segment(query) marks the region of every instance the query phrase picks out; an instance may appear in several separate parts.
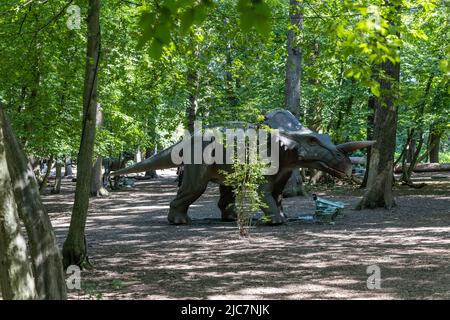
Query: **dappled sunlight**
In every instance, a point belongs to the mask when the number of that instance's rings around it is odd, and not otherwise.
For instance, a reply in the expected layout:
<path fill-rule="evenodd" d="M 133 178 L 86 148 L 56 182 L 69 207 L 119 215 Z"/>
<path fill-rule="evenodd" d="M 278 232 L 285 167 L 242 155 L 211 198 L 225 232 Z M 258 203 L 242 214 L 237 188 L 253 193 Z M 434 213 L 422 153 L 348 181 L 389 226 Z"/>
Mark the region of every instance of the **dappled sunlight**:
<path fill-rule="evenodd" d="M 424 214 L 416 214 L 425 198 L 407 195 L 397 198 L 398 204 L 405 203 L 414 210 L 403 210 L 401 206 L 391 211 L 381 209 L 356 211 L 352 210 L 358 199 L 351 196 L 323 196 L 348 203 L 335 225 L 292 222 L 278 227 L 269 227 L 259 224 L 253 228 L 249 239 L 239 238 L 236 223 L 220 223 L 220 210 L 216 206 L 218 190 L 215 184 L 188 210 L 193 222 L 186 226 L 168 225 L 167 218 L 169 204 L 176 192 L 176 186 L 172 178 L 163 178 L 153 181 L 137 181 L 135 187 L 111 193 L 110 197 L 92 199 L 86 230 L 89 254 L 96 269 L 82 273 L 87 289 L 79 294 L 71 291 L 70 296 L 75 299 L 95 298 L 90 292 L 100 293 L 102 299 L 178 299 L 305 299 L 335 299 L 340 298 L 357 299 L 422 297 L 429 298 L 448 298 L 450 291 L 449 267 L 450 255 L 450 215 L 447 196 L 442 196 L 440 201 L 432 202 Z M 53 205 L 59 201 L 61 214 L 52 215 L 52 221 L 58 236 L 58 241 L 62 242 L 67 231 L 71 206 L 68 196 L 57 201 L 49 194 L 43 201 L 54 210 Z M 286 198 L 283 205 L 288 216 L 314 212 L 314 202 L 308 197 Z M 382 277 L 381 290 L 367 290 L 367 267 L 374 264 L 380 266 Z"/>
<path fill-rule="evenodd" d="M 163 209 L 169 209 L 169 205 L 163 206 L 153 205 L 155 206 L 138 206 L 122 207 L 110 209 L 109 211 L 114 212 L 122 212 L 124 211 L 129 212 L 129 210 L 138 211 L 150 211 L 154 210 L 155 211 Z"/>

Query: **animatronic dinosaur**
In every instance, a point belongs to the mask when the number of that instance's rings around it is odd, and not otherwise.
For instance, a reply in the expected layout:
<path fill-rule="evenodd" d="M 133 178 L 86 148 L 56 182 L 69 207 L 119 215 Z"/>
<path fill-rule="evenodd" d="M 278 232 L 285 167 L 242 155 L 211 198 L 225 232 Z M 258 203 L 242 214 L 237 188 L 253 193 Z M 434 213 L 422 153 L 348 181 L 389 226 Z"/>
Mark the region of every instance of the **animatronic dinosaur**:
<path fill-rule="evenodd" d="M 351 162 L 347 155 L 353 151 L 373 145 L 374 141 L 355 141 L 335 146 L 328 135 L 316 133 L 302 126 L 299 122 L 290 112 L 283 110 L 269 112 L 266 116 L 264 124 L 273 129 L 279 129 L 278 147 L 279 155 L 278 169 L 275 174 L 265 175 L 266 183 L 261 186 L 263 200 L 266 205 L 262 210 L 270 219 L 270 223 L 274 225 L 281 224 L 286 221 L 282 206 L 282 192 L 294 169 L 302 167 L 319 169 L 339 178 L 350 177 L 352 172 Z M 220 197 L 218 204 L 222 214 L 222 221 L 235 220 L 234 203 L 234 196 L 232 188 L 223 184 L 224 179 L 223 172 L 232 169 L 230 164 L 189 164 L 185 162 L 184 167 L 184 177 L 175 199 L 171 201 L 168 217 L 169 222 L 173 224 L 187 224 L 190 220 L 187 214 L 189 206 L 203 194 L 210 181 L 219 183 Z M 142 172 L 153 169 L 157 170 L 177 167 L 181 164 L 174 163 L 172 156 L 172 151 L 180 142 L 145 160 L 130 167 L 113 172 L 113 176 Z M 207 144 L 203 143 L 201 152 Z"/>

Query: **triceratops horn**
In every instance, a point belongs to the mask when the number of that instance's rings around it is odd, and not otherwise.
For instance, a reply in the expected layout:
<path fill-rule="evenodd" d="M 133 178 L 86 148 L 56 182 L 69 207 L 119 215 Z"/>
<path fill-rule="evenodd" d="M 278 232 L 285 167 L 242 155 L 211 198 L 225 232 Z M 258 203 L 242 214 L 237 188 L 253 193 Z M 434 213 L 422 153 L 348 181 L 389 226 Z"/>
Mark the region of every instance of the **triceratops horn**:
<path fill-rule="evenodd" d="M 370 146 L 374 144 L 377 141 L 371 140 L 373 141 L 357 141 L 349 142 L 337 145 L 336 148 L 341 151 L 345 153 L 349 153 L 359 149 L 365 148 Z"/>

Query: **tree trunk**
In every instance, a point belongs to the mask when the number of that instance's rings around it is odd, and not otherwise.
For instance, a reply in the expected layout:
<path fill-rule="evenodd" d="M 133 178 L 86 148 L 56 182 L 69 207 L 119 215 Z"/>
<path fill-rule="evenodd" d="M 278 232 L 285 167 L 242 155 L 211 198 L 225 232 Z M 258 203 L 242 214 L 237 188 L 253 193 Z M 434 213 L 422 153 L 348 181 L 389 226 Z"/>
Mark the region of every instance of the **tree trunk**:
<path fill-rule="evenodd" d="M 301 90 L 301 75 L 302 51 L 299 45 L 299 34 L 303 27 L 303 15 L 301 6 L 299 0 L 290 0 L 289 18 L 290 22 L 287 38 L 287 52 L 285 86 L 285 108 L 298 118 L 300 117 L 301 113 L 300 108 Z M 305 196 L 306 192 L 304 188 L 302 179 L 299 170 L 293 170 L 292 174 L 287 183 L 283 191 L 283 196 L 287 197 L 291 197 L 300 195 Z"/>
<path fill-rule="evenodd" d="M 290 8 L 289 12 L 290 22 L 287 40 L 287 49 L 288 53 L 286 63 L 285 94 L 285 108 L 298 118 L 301 114 L 300 109 L 301 78 L 302 66 L 301 68 L 302 60 L 302 51 L 299 45 L 299 34 L 303 27 L 303 17 L 302 8 L 299 0 L 290 0 Z"/>
<path fill-rule="evenodd" d="M 423 145 L 424 139 L 424 131 L 421 125 L 423 118 L 425 110 L 426 102 L 426 98 L 428 95 L 434 78 L 434 74 L 430 74 L 425 89 L 424 96 L 419 103 L 418 112 L 418 121 L 415 126 L 419 126 L 419 140 L 417 146 L 416 145 L 410 161 L 410 167 L 406 168 L 407 156 L 408 155 L 404 154 L 402 164 L 402 173 L 401 180 L 405 184 L 411 187 L 418 187 L 413 184 L 411 178 L 414 168 L 416 164 L 422 162 L 421 157 L 419 157 Z M 408 140 L 412 140 L 416 129 L 412 128 L 409 134 Z M 417 186 L 420 187 L 424 186 L 424 184 Z M 426 157 L 427 152 L 424 156 Z"/>
<path fill-rule="evenodd" d="M 368 113 L 367 120 L 367 139 L 368 141 L 373 140 L 374 116 L 375 118 L 375 97 L 372 95 L 370 95 L 368 101 L 369 115 Z M 370 162 L 372 146 L 367 147 L 366 169 L 363 180 L 361 184 L 360 188 L 366 188 L 367 186 L 367 182 L 370 169 Z"/>
<path fill-rule="evenodd" d="M 287 183 L 283 191 L 283 197 L 289 198 L 288 197 L 302 196 L 306 196 L 307 194 L 303 184 L 303 180 L 299 169 L 297 169 L 292 171 L 292 174 Z"/>
<path fill-rule="evenodd" d="M 439 163 L 439 152 L 441 135 L 436 131 L 432 129 L 430 130 L 429 147 L 428 145 L 429 151 L 429 155 L 430 163 Z"/>
<path fill-rule="evenodd" d="M 15 137 L 4 113 L 0 105 L 0 125 L 3 129 L 4 140 L 6 145 L 6 157 L 10 176 L 13 188 L 15 201 L 17 205 L 18 214 L 26 229 L 33 269 L 37 298 L 42 299 L 66 299 L 66 285 L 62 265 L 62 260 L 50 220 L 40 198 L 38 185 L 31 167 Z"/>
<path fill-rule="evenodd" d="M 307 105 L 305 118 L 305 122 L 310 129 L 314 131 L 319 131 L 323 126 L 322 112 L 323 106 L 321 97 L 318 89 L 313 89 L 313 92 L 315 92 L 310 100 Z M 313 54 L 310 61 L 313 66 L 318 60 L 320 53 L 320 43 L 315 42 L 313 46 Z M 317 77 L 311 77 L 308 81 L 311 86 L 318 88 L 321 84 L 321 80 Z M 313 169 L 311 172 L 315 170 Z"/>
<path fill-rule="evenodd" d="M 134 162 L 137 163 L 141 162 L 142 160 L 142 153 L 139 147 L 138 147 L 135 152 L 134 155 Z M 136 177 L 141 177 L 145 176 L 145 173 L 136 173 Z"/>
<path fill-rule="evenodd" d="M 333 142 L 337 144 L 347 142 L 343 140 L 342 131 L 342 123 L 343 123 L 346 116 L 350 116 L 353 105 L 354 98 L 354 94 L 352 93 L 348 98 L 345 103 L 345 107 L 341 107 L 341 109 L 339 112 L 337 121 L 335 127 L 334 132 L 335 130 L 335 138 Z M 354 82 L 356 81 L 352 80 L 352 84 L 356 83 Z"/>
<path fill-rule="evenodd" d="M 150 179 L 154 179 L 158 178 L 158 176 L 156 172 L 156 170 L 145 171 L 145 177 L 149 178 Z M 147 149 L 145 155 L 145 157 L 146 159 L 156 154 L 157 154 L 157 147 L 155 146 L 156 147 L 152 150 L 153 149 Z"/>
<path fill-rule="evenodd" d="M 225 51 L 226 58 L 226 64 L 225 77 L 226 85 L 225 85 L 227 97 L 229 104 L 230 107 L 235 107 L 238 103 L 238 99 L 235 93 L 234 84 L 233 74 L 232 73 L 233 67 L 232 48 L 230 43 L 226 43 L 226 53 Z"/>
<path fill-rule="evenodd" d="M 189 102 L 188 107 L 186 111 L 186 115 L 188 124 L 187 126 L 190 133 L 194 133 L 194 123 L 196 119 L 196 117 L 198 106 L 198 96 L 197 98 L 198 92 L 198 75 L 196 71 L 190 71 L 187 76 L 188 84 L 191 88 L 189 94 L 188 100 Z"/>
<path fill-rule="evenodd" d="M 99 197 L 99 196 L 103 197 L 109 195 L 109 193 L 104 186 L 103 174 L 102 157 L 98 157 L 92 169 L 91 184 L 91 196 L 95 197 Z"/>
<path fill-rule="evenodd" d="M 92 169 L 91 182 L 91 190 L 90 194 L 94 197 L 103 196 L 108 196 L 109 194 L 104 186 L 103 173 L 102 158 L 100 155 L 95 162 Z M 103 116 L 102 109 L 100 105 L 97 106 L 96 121 L 96 130 L 99 130 L 103 124 Z"/>
<path fill-rule="evenodd" d="M 387 61 L 382 63 L 379 67 L 380 72 L 378 81 L 380 85 L 381 95 L 375 99 L 375 106 L 374 129 L 373 135 L 376 142 L 371 148 L 370 165 L 370 169 L 367 179 L 367 187 L 362 199 L 357 206 L 357 209 L 383 207 L 389 209 L 395 206 L 395 202 L 392 191 L 393 181 L 393 167 L 396 142 L 397 116 L 396 100 L 398 96 L 400 73 L 400 64 Z M 386 0 L 386 5 L 390 7 L 389 16 L 389 23 L 393 26 L 399 25 L 399 14 L 400 8 L 392 3 Z"/>
<path fill-rule="evenodd" d="M 388 78 L 383 77 L 379 79 L 380 86 L 382 93 L 380 97 L 375 99 L 375 107 L 374 130 L 373 135 L 376 142 L 371 148 L 370 163 L 370 170 L 368 174 L 366 191 L 357 208 L 374 208 L 379 207 L 392 208 L 395 204 L 392 191 L 393 177 L 393 169 L 394 155 L 396 143 L 397 111 L 395 104 L 398 87 L 400 68 L 399 63 L 393 64 L 390 60 L 381 64 L 380 69 L 383 70 Z"/>
<path fill-rule="evenodd" d="M 41 159 L 32 157 L 29 160 L 29 162 L 35 175 L 35 177 L 39 185 L 40 185 L 42 181 L 42 177 L 41 170 L 42 170 L 41 163 Z"/>
<path fill-rule="evenodd" d="M 55 184 L 52 190 L 52 193 L 55 194 L 59 194 L 61 189 L 62 173 L 62 166 L 63 164 L 61 160 L 56 160 L 56 169 Z"/>
<path fill-rule="evenodd" d="M 2 126 L 0 122 L 0 287 L 3 299 L 9 300 L 14 299 L 35 299 L 37 294 L 32 270 L 32 266 L 28 258 L 28 251 L 25 238 L 22 233 L 16 205 L 12 189 L 11 180 L 8 168 L 5 149 L 6 149 Z"/>
<path fill-rule="evenodd" d="M 40 184 L 39 189 L 40 194 L 42 194 L 44 193 L 49 181 L 49 177 L 53 166 L 53 156 L 51 156 L 47 161 L 47 170 Z"/>
<path fill-rule="evenodd" d="M 401 180 L 406 184 L 410 186 L 414 187 L 413 183 L 411 179 L 411 176 L 413 172 L 413 169 L 418 161 L 419 155 L 421 151 L 423 144 L 423 131 L 421 131 L 420 134 L 418 144 L 414 153 L 411 159 L 410 167 L 406 168 L 406 164 L 407 160 L 406 154 L 404 155 L 402 163 L 402 173 Z"/>
<path fill-rule="evenodd" d="M 89 266 L 85 235 L 85 228 L 89 204 L 94 146 L 96 130 L 97 98 L 97 81 L 100 52 L 100 0 L 89 0 L 87 40 L 87 52 L 83 104 L 83 113 L 82 134 L 77 163 L 77 177 L 74 206 L 72 213 L 68 236 L 63 246 L 63 257 L 65 269 L 71 265 L 77 265 L 81 267 Z"/>
<path fill-rule="evenodd" d="M 65 168 L 64 177 L 69 177 L 69 178 L 73 176 L 72 162 L 70 157 L 66 157 L 65 160 Z"/>
<path fill-rule="evenodd" d="M 411 162 L 414 154 L 416 151 L 416 144 L 417 142 L 415 138 L 413 136 L 409 141 L 407 149 L 406 153 L 407 152 L 406 156 L 407 162 Z"/>

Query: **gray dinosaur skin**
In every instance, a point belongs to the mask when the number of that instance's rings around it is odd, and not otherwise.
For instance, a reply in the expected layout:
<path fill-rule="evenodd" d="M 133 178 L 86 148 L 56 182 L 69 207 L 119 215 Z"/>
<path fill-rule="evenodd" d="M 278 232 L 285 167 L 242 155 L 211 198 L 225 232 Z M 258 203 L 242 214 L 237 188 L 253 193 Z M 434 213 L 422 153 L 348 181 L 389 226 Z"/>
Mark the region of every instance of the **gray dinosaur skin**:
<path fill-rule="evenodd" d="M 336 146 L 332 143 L 328 135 L 320 134 L 303 127 L 290 112 L 283 110 L 267 113 L 265 124 L 272 128 L 280 130 L 279 169 L 276 174 L 264 176 L 266 181 L 261 187 L 263 202 L 267 205 L 262 208 L 265 215 L 271 218 L 269 224 L 276 225 L 285 223 L 286 217 L 283 212 L 282 201 L 282 192 L 294 169 L 301 167 L 318 169 L 340 178 L 345 178 L 351 176 L 352 170 L 351 162 L 347 154 L 355 150 L 372 145 L 375 141 L 358 141 Z M 230 221 L 235 220 L 234 203 L 234 196 L 231 188 L 223 184 L 224 177 L 221 172 L 230 170 L 232 166 L 223 164 L 185 164 L 183 181 L 175 199 L 171 201 L 168 220 L 171 224 L 186 224 L 190 222 L 187 212 L 190 205 L 198 199 L 205 191 L 209 182 L 219 183 L 220 197 L 218 203 L 223 221 Z M 150 169 L 162 169 L 176 167 L 170 156 L 173 146 L 156 155 L 133 166 L 113 172 L 112 176 L 146 171 Z"/>

